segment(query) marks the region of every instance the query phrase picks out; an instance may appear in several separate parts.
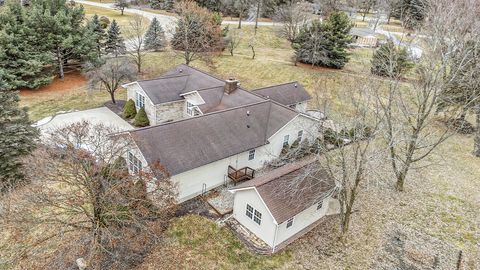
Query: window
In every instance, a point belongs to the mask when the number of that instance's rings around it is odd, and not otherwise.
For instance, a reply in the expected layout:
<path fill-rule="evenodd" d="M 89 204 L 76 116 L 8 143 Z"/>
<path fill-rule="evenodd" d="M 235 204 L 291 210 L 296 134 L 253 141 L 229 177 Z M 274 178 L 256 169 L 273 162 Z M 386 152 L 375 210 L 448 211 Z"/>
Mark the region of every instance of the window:
<path fill-rule="evenodd" d="M 287 146 L 288 144 L 289 146 L 289 135 L 285 135 L 284 138 L 283 143 L 283 147 Z"/>
<path fill-rule="evenodd" d="M 261 223 L 261 219 L 262 215 L 259 211 L 255 210 L 254 214 L 254 218 L 253 219 L 256 223 L 260 225 Z"/>
<path fill-rule="evenodd" d="M 136 94 L 136 106 L 139 108 L 141 108 L 145 106 L 145 97 L 143 95 L 138 93 L 137 91 Z"/>
<path fill-rule="evenodd" d="M 134 156 L 131 152 L 128 152 L 128 167 L 131 172 L 135 174 L 139 173 L 142 169 L 142 165 L 140 160 Z"/>
<path fill-rule="evenodd" d="M 253 217 L 253 209 L 254 211 L 253 207 L 248 204 L 247 203 L 246 210 L 246 216 L 250 218 L 251 220 Z"/>
<path fill-rule="evenodd" d="M 317 210 L 320 210 L 321 209 L 323 205 L 323 201 L 319 201 L 317 204 Z"/>
<path fill-rule="evenodd" d="M 253 149 L 249 151 L 248 161 L 249 160 L 253 160 L 255 157 L 255 149 Z"/>
<path fill-rule="evenodd" d="M 297 139 L 300 143 L 302 141 L 303 137 L 303 130 L 302 130 L 298 131 L 298 133 Z"/>
<path fill-rule="evenodd" d="M 286 226 L 286 228 L 288 228 L 292 226 L 294 221 L 294 220 L 293 216 L 292 218 L 288 219 Z"/>
<path fill-rule="evenodd" d="M 191 103 L 187 101 L 186 103 L 187 109 L 187 114 L 191 116 L 194 116 L 194 105 Z"/>

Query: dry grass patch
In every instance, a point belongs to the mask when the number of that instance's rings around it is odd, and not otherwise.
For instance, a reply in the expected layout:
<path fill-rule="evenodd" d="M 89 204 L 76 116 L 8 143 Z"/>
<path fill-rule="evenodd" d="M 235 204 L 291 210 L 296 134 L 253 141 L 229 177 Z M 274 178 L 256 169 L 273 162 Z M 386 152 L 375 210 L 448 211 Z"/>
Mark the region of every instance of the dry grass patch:
<path fill-rule="evenodd" d="M 287 261 L 290 257 L 290 252 L 283 252 L 270 256 L 262 256 L 253 254 L 248 250 L 244 246 L 227 227 L 220 227 L 213 221 L 197 215 L 189 215 L 177 219 L 170 226 L 166 232 L 164 242 L 159 244 L 157 249 L 150 255 L 138 269 L 250 269 L 277 269 Z"/>

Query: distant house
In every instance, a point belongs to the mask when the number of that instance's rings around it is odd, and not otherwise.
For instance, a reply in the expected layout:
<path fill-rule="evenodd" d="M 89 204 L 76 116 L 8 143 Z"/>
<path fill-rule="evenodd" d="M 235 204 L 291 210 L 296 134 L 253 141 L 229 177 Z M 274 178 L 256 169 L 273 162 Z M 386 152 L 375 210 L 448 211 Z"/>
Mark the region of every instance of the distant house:
<path fill-rule="evenodd" d="M 214 188 L 232 181 L 236 182 L 253 178 L 256 170 L 262 168 L 264 164 L 278 158 L 284 145 L 291 144 L 296 140 L 313 140 L 321 135 L 319 131 L 320 120 L 302 112 L 306 107 L 305 102 L 311 97 L 297 82 L 261 89 L 251 92 L 241 89 L 237 81 L 231 79 L 224 81 L 193 68 L 182 65 L 154 80 L 136 82 L 125 85 L 128 90 L 128 97 L 135 99 L 138 107 L 144 107 L 153 126 L 126 132 L 135 143 L 126 156 L 130 172 L 135 173 L 141 170 L 149 170 L 149 166 L 158 162 L 169 172 L 172 181 L 177 184 L 179 193 L 177 200 L 181 202 L 202 194 Z"/>
<path fill-rule="evenodd" d="M 284 247 L 313 228 L 324 216 L 339 213 L 339 203 L 335 196 L 336 186 L 334 181 L 325 170 L 317 170 L 315 161 L 303 161 L 286 165 L 267 173 L 263 176 L 250 180 L 230 189 L 234 196 L 233 216 L 239 223 L 266 243 L 274 252 Z"/>
<path fill-rule="evenodd" d="M 350 30 L 350 34 L 353 38 L 352 46 L 365 47 L 377 47 L 378 45 L 378 39 L 375 33 L 372 29 L 366 28 L 355 28 L 355 27 Z"/>
<path fill-rule="evenodd" d="M 263 101 L 269 99 L 294 108 L 304 113 L 307 101 L 312 98 L 299 83 L 295 82 L 254 90 L 250 92 L 241 88 L 238 81 L 234 79 L 223 80 L 197 69 L 184 65 L 179 65 L 156 79 L 136 81 L 123 85 L 127 90 L 127 98 L 134 100 L 137 108 L 144 107 L 151 125 L 154 125 L 209 113 Z"/>

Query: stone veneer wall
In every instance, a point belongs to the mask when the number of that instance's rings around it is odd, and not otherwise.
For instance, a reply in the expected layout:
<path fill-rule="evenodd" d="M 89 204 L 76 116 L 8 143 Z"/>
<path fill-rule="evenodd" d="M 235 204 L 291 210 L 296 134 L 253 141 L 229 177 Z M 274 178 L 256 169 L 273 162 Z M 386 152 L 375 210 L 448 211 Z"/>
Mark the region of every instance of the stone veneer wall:
<path fill-rule="evenodd" d="M 185 103 L 185 101 L 181 101 L 168 103 L 164 104 L 160 104 L 155 106 L 156 112 L 156 124 L 165 123 L 163 122 L 179 120 L 183 118 Z"/>

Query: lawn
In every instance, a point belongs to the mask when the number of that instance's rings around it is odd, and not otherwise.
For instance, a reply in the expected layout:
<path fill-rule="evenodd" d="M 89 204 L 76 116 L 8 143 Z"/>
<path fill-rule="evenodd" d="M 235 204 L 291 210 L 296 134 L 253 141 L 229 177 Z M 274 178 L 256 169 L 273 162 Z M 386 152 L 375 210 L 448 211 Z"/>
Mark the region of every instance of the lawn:
<path fill-rule="evenodd" d="M 125 12 L 123 16 L 119 10 L 112 10 L 104 8 L 94 6 L 90 5 L 83 5 L 87 19 L 89 19 L 96 14 L 99 16 L 105 16 L 109 18 L 111 23 L 114 19 L 120 27 L 121 32 L 124 38 L 129 38 L 127 37 L 134 35 L 128 33 L 129 25 L 130 21 L 132 21 L 135 15 L 127 12 Z M 150 24 L 148 19 L 144 18 L 146 27 Z"/>
<path fill-rule="evenodd" d="M 227 227 L 221 227 L 214 222 L 201 216 L 193 215 L 189 215 L 177 219 L 170 226 L 166 232 L 163 241 L 137 269 L 139 270 L 156 269 L 256 269 L 260 270 L 277 269 L 284 265 L 291 257 L 290 252 L 280 252 L 272 256 L 253 255 L 236 237 Z"/>

